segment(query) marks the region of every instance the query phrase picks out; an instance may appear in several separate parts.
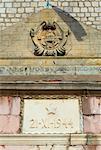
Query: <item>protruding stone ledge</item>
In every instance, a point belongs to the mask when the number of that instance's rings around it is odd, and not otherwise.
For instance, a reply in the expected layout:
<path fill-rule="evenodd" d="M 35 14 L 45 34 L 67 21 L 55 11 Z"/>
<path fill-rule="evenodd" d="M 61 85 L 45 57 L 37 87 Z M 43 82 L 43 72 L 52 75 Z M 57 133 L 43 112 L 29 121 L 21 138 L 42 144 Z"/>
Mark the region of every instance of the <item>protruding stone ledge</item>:
<path fill-rule="evenodd" d="M 90 145 L 101 145 L 101 134 L 72 134 L 70 139 L 71 143 L 71 145 L 87 145 L 85 144 Z"/>
<path fill-rule="evenodd" d="M 0 145 L 6 145 L 4 144 L 9 145 L 26 145 L 24 144 L 29 145 L 44 145 L 48 144 L 48 145 L 50 144 L 51 145 L 55 144 L 64 145 L 64 144 L 69 145 L 70 143 L 70 135 L 56 135 L 58 134 L 50 135 L 43 135 L 45 134 L 41 135 L 37 134 L 35 135 L 23 134 L 19 135 L 15 134 L 16 135 L 0 135 Z"/>
<path fill-rule="evenodd" d="M 0 135 L 0 145 L 26 145 L 24 144 L 29 145 L 46 145 L 48 144 L 53 145 L 57 144 L 55 145 L 87 145 L 85 144 L 90 145 L 101 145 L 101 134 L 71 134 L 63 135 L 57 134 L 43 135 L 45 134 L 41 135 L 37 134 L 38 135 L 20 134 L 12 134 L 10 135 L 6 134 L 4 135 Z"/>
<path fill-rule="evenodd" d="M 58 75 L 40 75 L 26 76 L 14 76 L 10 75 L 12 76 L 1 76 L 0 79 L 0 90 L 33 90 L 74 90 L 86 90 L 84 89 L 91 90 L 101 90 L 101 79 L 99 75 L 64 75 L 66 76 L 60 75 L 62 76 Z"/>

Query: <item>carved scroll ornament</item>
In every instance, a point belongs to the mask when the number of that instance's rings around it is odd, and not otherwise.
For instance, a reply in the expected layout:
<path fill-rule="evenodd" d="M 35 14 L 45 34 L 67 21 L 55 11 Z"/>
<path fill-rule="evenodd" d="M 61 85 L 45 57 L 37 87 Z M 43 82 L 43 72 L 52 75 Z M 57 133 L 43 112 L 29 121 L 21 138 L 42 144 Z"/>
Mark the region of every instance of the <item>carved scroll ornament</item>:
<path fill-rule="evenodd" d="M 31 28 L 30 34 L 32 41 L 34 45 L 33 51 L 34 55 L 39 56 L 64 56 L 66 53 L 65 47 L 64 47 L 67 41 L 69 34 L 69 29 L 65 34 L 63 31 L 60 27 L 56 22 L 51 23 L 49 22 L 45 22 L 45 21 L 41 23 L 39 27 L 38 26 L 36 33 L 33 28 L 32 30 Z"/>

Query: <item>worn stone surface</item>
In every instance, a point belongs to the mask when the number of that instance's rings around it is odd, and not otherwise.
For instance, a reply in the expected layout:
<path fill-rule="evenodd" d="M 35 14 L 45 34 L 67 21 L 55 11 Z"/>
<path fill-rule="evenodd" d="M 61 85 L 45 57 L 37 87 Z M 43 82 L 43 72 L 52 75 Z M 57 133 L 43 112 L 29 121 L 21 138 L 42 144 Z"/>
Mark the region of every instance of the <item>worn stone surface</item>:
<path fill-rule="evenodd" d="M 8 97 L 0 97 L 0 112 L 1 116 L 3 114 L 9 114 L 10 112 L 10 98 Z"/>
<path fill-rule="evenodd" d="M 19 115 L 20 111 L 20 98 L 18 97 L 12 97 L 8 96 L 10 97 L 4 96 L 6 97 L 1 96 L 3 97 L 0 97 L 0 115 L 6 115 L 10 114 L 13 115 Z"/>
<path fill-rule="evenodd" d="M 100 150 L 101 148 L 101 146 L 91 145 L 93 146 L 70 146 L 68 150 Z"/>
<path fill-rule="evenodd" d="M 33 14 L 24 21 L 12 26 L 1 32 L 0 33 L 0 46 L 1 44 L 0 51 L 0 57 L 4 58 L 19 58 L 17 57 L 23 58 L 27 57 L 29 58 L 34 57 L 33 50 L 33 43 L 30 36 L 31 27 L 36 32 L 41 23 L 44 21 L 52 23 L 55 21 L 60 27 L 65 34 L 69 29 L 69 33 L 67 42 L 64 47 L 66 49 L 66 53 L 65 56 L 72 57 L 100 57 L 101 42 L 100 41 L 101 32 L 98 31 L 77 21 L 73 18 L 70 16 L 52 9 L 45 9 L 43 10 L 37 14 Z M 77 33 L 75 29 L 79 30 L 78 31 Z M 50 15 L 51 13 L 51 17 Z"/>
<path fill-rule="evenodd" d="M 68 146 L 70 147 L 66 146 L 62 145 L 64 146 L 61 145 L 57 146 L 59 145 L 50 146 L 52 145 L 46 146 L 9 146 L 3 145 L 5 146 L 0 146 L 0 150 L 21 150 L 19 149 L 26 150 L 68 150 L 66 149 L 71 150 L 101 150 L 101 146 Z"/>
<path fill-rule="evenodd" d="M 5 133 L 3 134 L 8 133 L 17 133 L 19 132 L 20 120 L 20 116 L 19 118 L 20 112 L 20 98 L 18 97 L 2 96 L 0 98 L 0 133 Z"/>
<path fill-rule="evenodd" d="M 49 145 L 45 146 L 0 146 L 0 150 L 21 150 L 19 149 L 26 150 L 61 150 L 59 149 L 63 150 L 66 150 L 67 148 L 67 146 L 61 145 L 57 145 L 51 146 L 53 145 Z"/>
<path fill-rule="evenodd" d="M 83 150 L 100 150 L 101 148 L 101 146 L 91 145 L 93 146 L 84 146 L 85 149 Z"/>
<path fill-rule="evenodd" d="M 97 133 L 95 134 L 100 133 L 101 133 L 101 115 L 96 115 L 92 116 L 93 115 L 89 116 L 84 116 L 84 133 Z"/>
<path fill-rule="evenodd" d="M 100 150 L 101 148 L 101 146 L 91 145 L 93 146 L 71 146 L 67 149 L 70 150 Z"/>
<path fill-rule="evenodd" d="M 85 97 L 83 100 L 83 105 L 82 103 L 83 109 L 83 114 L 89 115 L 94 114 L 101 114 L 101 97 Z"/>
<path fill-rule="evenodd" d="M 19 115 L 20 113 L 20 97 L 14 97 L 12 101 L 12 105 L 11 112 L 12 115 Z"/>
<path fill-rule="evenodd" d="M 19 116 L 4 115 L 3 115 L 0 115 L 0 133 L 4 134 L 2 133 L 6 134 L 4 133 L 14 133 L 12 134 L 17 133 L 19 132 L 20 120 Z"/>
<path fill-rule="evenodd" d="M 64 133 L 80 133 L 82 129 L 80 126 L 80 115 L 79 104 L 79 100 L 74 98 L 74 99 L 53 100 L 55 99 L 48 100 L 46 99 L 40 100 L 34 100 L 36 99 L 30 100 L 24 100 L 24 114 L 23 129 L 23 133 L 40 133 L 38 134 L 45 133 L 43 134 L 48 133 L 54 134 L 59 133 L 63 134 Z"/>
<path fill-rule="evenodd" d="M 56 65 L 57 66 L 53 65 L 50 61 L 51 65 L 51 66 L 46 65 L 48 66 L 43 67 L 42 63 L 41 66 L 42 67 L 34 66 L 36 67 L 30 66 L 15 66 L 17 67 L 13 66 L 1 66 L 0 69 L 0 76 L 7 75 L 5 76 L 10 75 L 43 75 L 41 74 L 46 75 L 55 75 L 53 74 L 58 75 L 101 75 L 101 67 L 99 66 L 71 66 L 67 65 L 68 66 L 62 66 L 65 65 L 66 65 L 66 60 L 64 60 L 63 64 L 61 62 L 60 66 Z M 58 63 L 57 60 L 52 61 L 55 63 Z M 35 60 L 34 63 L 36 63 Z M 41 64 L 41 59 L 40 62 Z"/>
<path fill-rule="evenodd" d="M 84 147 L 82 146 L 71 146 L 67 149 L 70 150 L 84 150 Z"/>

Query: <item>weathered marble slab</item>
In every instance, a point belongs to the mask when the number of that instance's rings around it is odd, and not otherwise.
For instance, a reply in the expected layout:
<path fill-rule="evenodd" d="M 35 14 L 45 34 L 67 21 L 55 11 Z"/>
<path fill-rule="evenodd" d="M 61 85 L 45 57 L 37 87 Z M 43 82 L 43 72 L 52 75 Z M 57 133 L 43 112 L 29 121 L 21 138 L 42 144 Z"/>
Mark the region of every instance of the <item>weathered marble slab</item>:
<path fill-rule="evenodd" d="M 7 75 L 101 75 L 101 66 L 52 66 L 42 67 L 38 66 L 40 67 L 36 66 L 37 67 L 31 66 L 8 66 L 10 67 L 5 66 L 1 66 L 0 69 L 0 76 Z"/>
<path fill-rule="evenodd" d="M 25 133 L 32 133 L 37 134 L 35 133 L 42 134 L 55 134 L 62 133 L 60 134 L 73 133 L 79 133 L 81 132 L 80 121 L 81 123 L 80 118 L 79 101 L 78 99 L 57 99 L 59 100 L 54 99 L 50 100 L 46 99 L 37 100 L 33 99 L 34 100 L 24 100 L 24 116 L 22 132 Z"/>

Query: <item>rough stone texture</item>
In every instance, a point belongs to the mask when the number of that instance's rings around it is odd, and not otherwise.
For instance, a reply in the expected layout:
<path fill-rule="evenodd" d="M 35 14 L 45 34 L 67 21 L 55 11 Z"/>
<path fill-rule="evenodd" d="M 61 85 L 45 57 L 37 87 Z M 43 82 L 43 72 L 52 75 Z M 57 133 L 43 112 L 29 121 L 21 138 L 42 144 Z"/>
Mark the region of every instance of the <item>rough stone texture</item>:
<path fill-rule="evenodd" d="M 19 113 L 20 115 L 20 98 L 18 97 L 3 96 L 1 97 L 0 98 L 0 133 L 18 133 L 19 129 L 20 121 Z"/>
<path fill-rule="evenodd" d="M 37 61 L 37 59 L 34 59 L 25 60 L 25 58 L 30 58 L 34 58 L 32 57 L 36 55 L 34 54 L 39 52 L 38 56 L 39 55 L 42 55 L 43 52 L 41 48 L 47 53 L 47 42 L 45 40 L 40 34 L 37 36 L 41 39 L 41 43 L 37 38 L 34 39 L 35 44 L 33 43 L 30 35 L 31 31 L 31 27 L 35 32 L 34 37 L 36 37 L 37 37 L 36 33 L 38 30 L 39 34 L 42 29 L 38 28 L 39 25 L 45 20 L 47 23 L 49 20 L 52 25 L 55 20 L 56 24 L 57 24 L 55 33 L 54 35 L 52 30 L 51 29 L 52 38 L 52 42 L 55 42 L 56 39 L 58 39 L 58 27 L 60 28 L 59 31 L 62 29 L 63 35 L 62 39 L 58 46 L 53 49 L 48 51 L 52 52 L 52 53 L 51 57 L 52 56 L 54 51 L 54 53 L 60 53 L 57 51 L 62 51 L 60 52 L 66 55 L 64 56 L 80 58 L 91 57 L 92 59 L 95 57 L 101 57 L 101 52 L 100 54 L 101 48 L 101 39 L 100 41 L 101 32 L 97 31 L 97 30 L 79 22 L 74 19 L 70 16 L 65 14 L 66 13 L 60 13 L 55 9 L 56 10 L 45 9 L 38 13 L 39 14 L 34 14 L 27 18 L 26 20 L 19 23 L 0 32 L 0 58 L 16 58 L 18 59 L 14 59 L 5 61 L 6 65 L 10 65 L 10 67 L 14 65 L 15 67 L 15 71 L 13 72 L 17 72 L 19 70 L 16 70 L 16 65 L 19 66 L 18 67 L 22 65 L 22 61 L 24 61 L 30 68 L 30 62 L 34 61 L 36 60 L 36 64 L 34 63 L 32 64 L 31 69 L 34 70 L 36 66 L 43 68 L 44 64 L 39 61 Z M 52 65 L 52 69 L 53 68 L 60 65 L 62 68 L 67 65 L 67 58 L 62 61 L 59 60 L 59 65 L 53 57 L 53 61 L 51 58 Z M 93 72 L 94 64 L 96 64 L 100 66 L 101 60 L 98 62 L 96 59 L 91 67 L 90 71 L 92 76 Z M 82 70 L 82 72 L 89 71 L 88 67 L 87 69 L 83 67 L 79 68 L 76 70 Z M 49 59 L 45 61 L 45 65 L 46 66 L 51 66 L 49 63 Z M 3 66 L 3 59 L 0 60 L 2 66 Z M 84 58 L 82 62 L 81 60 L 81 65 L 82 67 L 83 66 Z M 86 64 L 91 61 L 86 59 Z M 20 72 L 24 73 L 23 72 L 23 70 L 21 68 Z M 61 65 L 64 60 L 64 66 Z M 2 68 L 0 69 L 0 73 L 2 73 Z M 47 31 L 45 31 L 46 35 L 48 35 Z M 43 47 L 41 46 L 45 43 L 44 42 L 46 43 Z M 18 60 L 18 63 L 16 64 L 16 60 Z M 64 74 L 65 73 L 65 69 L 60 70 L 64 70 Z M 98 69 L 98 72 L 100 72 L 100 69 Z M 96 68 L 94 72 L 97 71 Z M 21 58 L 24 58 L 24 59 L 21 60 Z M 70 62 L 69 66 L 72 63 Z M 57 42 L 54 44 L 58 44 Z M 48 48 L 50 44 L 48 44 Z M 32 69 L 33 65 L 34 69 Z M 77 62 L 77 58 L 76 61 L 74 62 Z M 40 74 L 42 74 L 41 71 Z M 41 56 L 40 59 L 41 60 Z"/>
<path fill-rule="evenodd" d="M 84 98 L 83 102 L 82 106 L 83 104 L 83 114 L 89 115 L 94 114 L 101 114 L 101 97 L 88 97 Z"/>
<path fill-rule="evenodd" d="M 0 97 L 0 115 L 9 115 L 7 114 L 15 115 L 19 115 L 20 111 L 20 98 L 18 97 Z"/>
<path fill-rule="evenodd" d="M 55 0 L 50 3 L 54 6 L 56 6 L 62 10 L 63 10 L 70 13 L 73 17 L 74 16 L 74 14 L 77 19 L 82 21 L 93 26 L 94 27 L 98 29 L 101 29 L 100 16 L 101 18 L 101 4 L 100 0 L 96 0 L 96 1 L 93 0 L 88 2 L 88 0 L 83 1 L 79 0 L 74 1 L 75 0 Z M 42 9 L 46 6 L 46 4 L 45 0 L 34 0 L 36 1 L 29 0 L 23 1 L 25 0 L 19 0 L 16 2 L 13 0 L 0 0 L 0 18 L 4 19 L 2 20 L 0 20 L 1 25 L 0 23 L 1 29 L 2 29 L 15 23 L 15 19 L 18 18 L 21 20 L 21 19 L 26 17 L 26 16 L 31 14 L 29 13 L 37 12 Z M 90 17 L 91 16 L 93 16 L 94 20 L 90 20 L 90 18 L 89 16 L 88 18 L 88 13 Z M 13 20 L 11 19 L 12 17 L 8 16 L 11 14 L 14 14 Z M 82 19 L 82 16 L 78 15 L 78 13 L 84 15 L 84 16 Z M 6 19 L 8 18 L 10 19 L 7 23 Z M 16 20 L 16 22 L 18 21 L 20 20 Z M 84 18 L 86 18 L 87 19 L 83 19 Z"/>
<path fill-rule="evenodd" d="M 11 112 L 12 115 L 19 115 L 20 113 L 20 98 L 18 97 L 14 97 L 12 101 L 12 105 Z"/>
<path fill-rule="evenodd" d="M 0 112 L 1 116 L 3 114 L 9 114 L 10 112 L 10 104 L 9 97 L 0 97 Z"/>
<path fill-rule="evenodd" d="M 84 116 L 84 133 L 97 133 L 95 134 L 100 133 L 101 133 L 101 115 L 96 115 L 92 116 Z"/>
<path fill-rule="evenodd" d="M 84 132 L 87 133 L 101 133 L 101 97 L 85 97 L 83 100 L 82 106 L 83 106 L 84 122 Z"/>
<path fill-rule="evenodd" d="M 15 116 L 5 115 L 0 115 L 0 133 L 4 134 L 2 133 L 6 134 L 4 133 L 14 133 L 12 134 L 17 133 L 19 132 L 20 119 L 19 116 Z"/>

